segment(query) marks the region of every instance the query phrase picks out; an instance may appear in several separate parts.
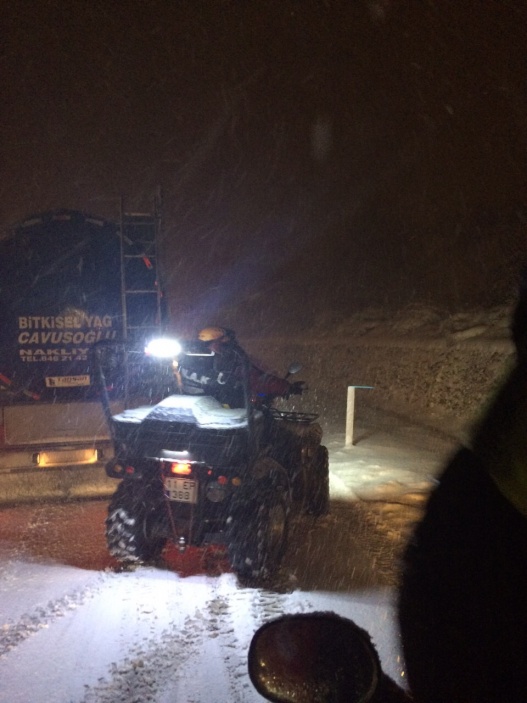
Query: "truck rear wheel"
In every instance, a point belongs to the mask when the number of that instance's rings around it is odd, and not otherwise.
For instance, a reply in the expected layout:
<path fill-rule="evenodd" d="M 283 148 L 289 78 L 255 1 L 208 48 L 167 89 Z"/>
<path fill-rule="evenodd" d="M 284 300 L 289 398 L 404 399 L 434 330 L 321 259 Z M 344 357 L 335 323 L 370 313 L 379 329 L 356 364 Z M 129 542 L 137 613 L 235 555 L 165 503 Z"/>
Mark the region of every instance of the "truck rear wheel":
<path fill-rule="evenodd" d="M 317 517 L 329 514 L 329 504 L 330 500 L 329 487 L 329 456 L 327 448 L 320 444 L 315 455 L 310 473 L 309 486 L 309 493 L 307 503 L 307 512 Z"/>
<path fill-rule="evenodd" d="M 244 506 L 239 508 L 230 520 L 228 532 L 228 550 L 232 567 L 240 580 L 250 582 L 266 580 L 273 576 L 278 569 L 287 546 L 289 522 L 289 507 L 286 493 L 280 490 L 269 488 L 259 500 L 248 501 Z"/>
<path fill-rule="evenodd" d="M 144 563 L 154 560 L 159 557 L 166 543 L 166 538 L 156 537 L 153 531 L 154 526 L 159 518 L 159 514 L 162 503 L 154 498 L 152 489 L 145 490 L 143 486 L 136 486 L 127 481 L 122 481 L 111 499 L 106 520 L 106 539 L 109 553 L 121 563 Z"/>

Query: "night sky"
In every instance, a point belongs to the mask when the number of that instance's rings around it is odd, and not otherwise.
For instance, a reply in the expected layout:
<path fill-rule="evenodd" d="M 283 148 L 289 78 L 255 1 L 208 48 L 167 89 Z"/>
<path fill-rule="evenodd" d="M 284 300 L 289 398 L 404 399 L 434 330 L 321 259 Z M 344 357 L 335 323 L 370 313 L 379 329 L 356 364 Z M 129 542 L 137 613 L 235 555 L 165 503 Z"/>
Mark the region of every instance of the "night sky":
<path fill-rule="evenodd" d="M 523 0 L 247 0 L 137 1 L 13 0 L 3 10 L 1 186 L 0 224 L 5 228 L 33 213 L 63 206 L 117 219 L 121 194 L 130 210 L 146 209 L 158 186 L 162 188 L 164 229 L 162 248 L 167 295 L 175 326 L 226 319 L 242 330 L 305 328 L 321 315 L 337 320 L 365 305 L 396 307 L 422 301 L 455 309 L 500 303 L 513 293 L 519 261 L 527 258 L 527 8 Z"/>

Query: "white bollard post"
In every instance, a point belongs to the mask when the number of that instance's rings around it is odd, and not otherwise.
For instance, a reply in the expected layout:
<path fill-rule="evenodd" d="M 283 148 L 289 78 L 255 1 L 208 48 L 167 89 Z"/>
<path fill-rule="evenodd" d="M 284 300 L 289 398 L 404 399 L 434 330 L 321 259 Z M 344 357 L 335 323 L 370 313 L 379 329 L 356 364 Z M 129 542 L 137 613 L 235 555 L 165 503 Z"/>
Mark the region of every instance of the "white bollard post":
<path fill-rule="evenodd" d="M 355 404 L 355 386 L 348 386 L 347 399 L 346 426 L 345 446 L 348 447 L 353 445 L 354 422 Z"/>
<path fill-rule="evenodd" d="M 355 404 L 355 392 L 357 388 L 362 389 L 373 389 L 373 386 L 359 385 L 355 385 L 353 386 L 348 386 L 347 399 L 346 427 L 345 446 L 349 447 L 354 445 L 354 426 Z"/>

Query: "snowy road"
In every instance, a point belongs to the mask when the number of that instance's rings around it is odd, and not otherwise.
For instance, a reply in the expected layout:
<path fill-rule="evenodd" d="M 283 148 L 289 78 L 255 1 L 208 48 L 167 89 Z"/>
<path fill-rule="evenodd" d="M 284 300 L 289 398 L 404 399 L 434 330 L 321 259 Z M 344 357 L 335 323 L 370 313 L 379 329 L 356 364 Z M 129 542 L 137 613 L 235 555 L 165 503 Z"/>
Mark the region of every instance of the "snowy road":
<path fill-rule="evenodd" d="M 293 529 L 290 549 L 277 582 L 265 590 L 240 587 L 220 555 L 209 555 L 197 550 L 181 555 L 169 549 L 164 565 L 120 573 L 114 571 L 104 545 L 103 527 L 106 501 L 11 508 L 0 510 L 0 701 L 9 703 L 152 701 L 225 702 L 262 700 L 253 690 L 246 674 L 246 657 L 250 639 L 259 624 L 281 613 L 330 609 L 353 618 L 372 632 L 388 670 L 396 677 L 400 672 L 390 604 L 395 573 L 394 550 L 378 530 L 378 520 L 361 504 L 334 504 L 331 515 L 319 521 L 300 519 Z"/>
<path fill-rule="evenodd" d="M 400 549 L 413 523 L 419 517 L 434 474 L 451 444 L 417 431 L 414 426 L 395 429 L 392 422 L 389 431 L 361 432 L 358 446 L 344 449 L 341 436 L 327 437 L 331 458 L 331 514 L 323 519 L 299 518 L 293 525 L 288 552 L 277 580 L 266 589 L 241 588 L 221 555 L 190 549 L 184 555 L 167 548 L 162 565 L 119 573 L 107 553 L 103 534 L 107 500 L 57 504 L 38 504 L 0 509 L 0 703 L 128 703 L 148 701 L 155 703 L 250 703 L 263 700 L 252 688 L 247 675 L 246 657 L 251 636 L 261 623 L 284 612 L 330 610 L 351 618 L 371 632 L 387 673 L 404 682 L 394 621 L 393 604 Z"/>

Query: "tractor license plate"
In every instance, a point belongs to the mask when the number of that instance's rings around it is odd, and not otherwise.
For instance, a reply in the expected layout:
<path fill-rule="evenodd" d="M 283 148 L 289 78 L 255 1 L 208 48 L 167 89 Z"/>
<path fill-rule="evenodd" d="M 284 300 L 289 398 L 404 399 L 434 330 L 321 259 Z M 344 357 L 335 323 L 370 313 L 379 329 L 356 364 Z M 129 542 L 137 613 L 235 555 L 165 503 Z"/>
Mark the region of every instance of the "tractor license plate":
<path fill-rule="evenodd" d="M 198 481 L 182 478 L 170 478 L 165 478 L 165 488 L 167 492 L 169 500 L 178 502 L 191 503 L 197 503 L 198 497 Z"/>

